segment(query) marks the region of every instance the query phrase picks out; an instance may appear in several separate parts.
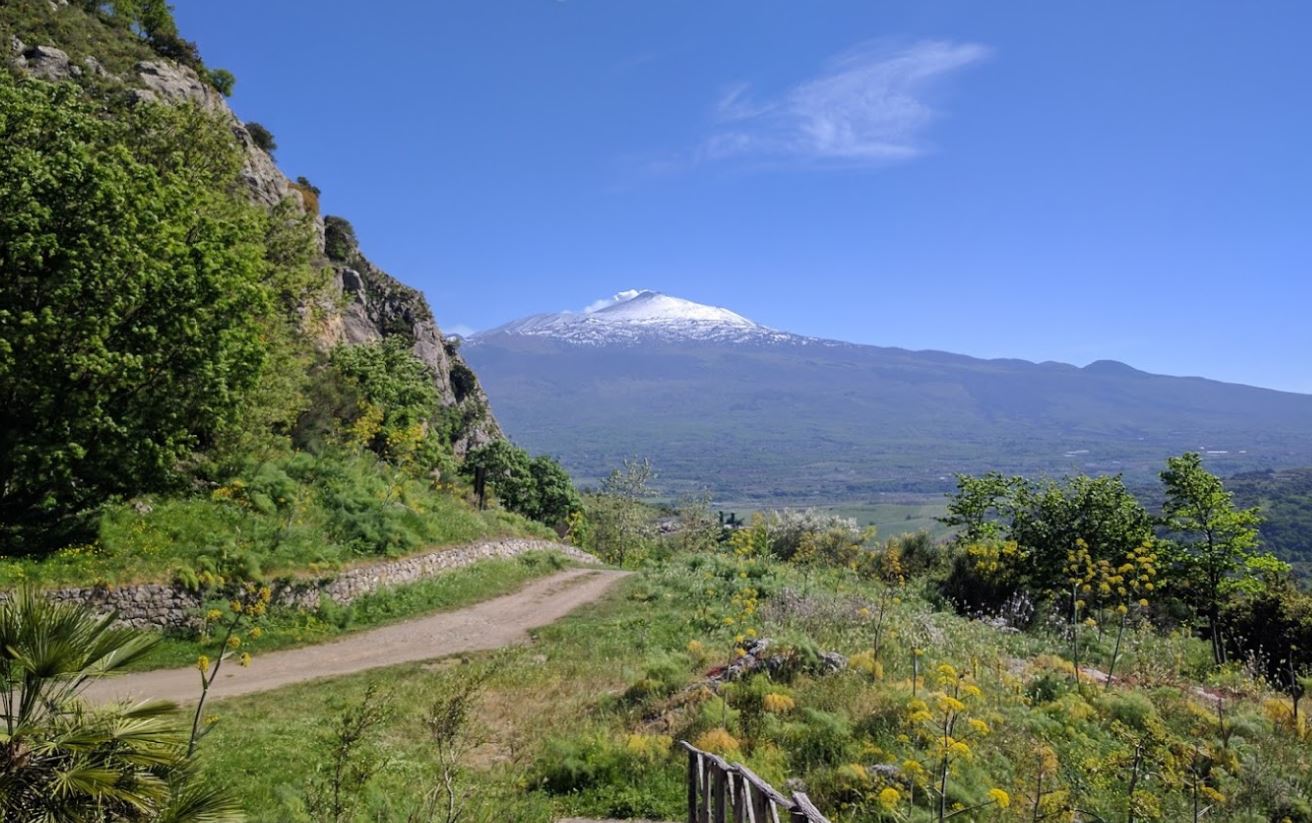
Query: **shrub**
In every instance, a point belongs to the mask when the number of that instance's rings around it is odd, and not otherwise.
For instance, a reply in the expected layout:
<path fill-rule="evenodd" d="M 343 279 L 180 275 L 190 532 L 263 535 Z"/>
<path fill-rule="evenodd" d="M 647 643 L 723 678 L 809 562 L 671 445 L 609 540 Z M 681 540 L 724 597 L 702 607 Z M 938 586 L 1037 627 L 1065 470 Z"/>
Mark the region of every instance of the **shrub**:
<path fill-rule="evenodd" d="M 628 688 L 625 695 L 626 699 L 633 701 L 640 701 L 654 697 L 659 698 L 669 696 L 688 683 L 690 662 L 684 655 L 658 652 L 649 656 L 645 663 L 642 677 Z"/>
<path fill-rule="evenodd" d="M 811 708 L 802 708 L 800 721 L 786 725 L 784 734 L 785 742 L 796 761 L 807 769 L 822 765 L 837 765 L 847 760 L 853 741 L 851 724 L 840 715 Z"/>
<path fill-rule="evenodd" d="M 0 411 L 0 522 L 48 524 L 114 495 L 132 495 L 165 488 L 179 478 L 179 464 L 237 419 L 266 373 L 271 334 L 279 320 L 270 283 L 276 270 L 265 257 L 267 214 L 230 193 L 240 168 L 239 150 L 225 123 L 193 109 L 142 107 L 121 118 L 107 118 L 68 87 L 18 82 L 0 71 L 0 110 L 5 111 L 5 138 L 0 144 L 0 371 L 8 400 Z M 198 145 L 213 153 L 204 169 L 181 163 Z"/>
<path fill-rule="evenodd" d="M 330 260 L 341 262 L 349 261 L 358 249 L 358 240 L 352 224 L 345 218 L 333 215 L 325 216 L 325 252 Z"/>
<path fill-rule="evenodd" d="M 291 187 L 300 193 L 306 213 L 316 216 L 320 213 L 320 203 L 319 198 L 322 190 L 315 186 L 305 177 L 301 176 L 297 178 L 295 182 L 291 183 Z"/>
<path fill-rule="evenodd" d="M 206 74 L 206 76 L 212 86 L 225 97 L 230 97 L 234 90 L 236 78 L 230 71 L 220 68 L 218 69 L 210 69 Z"/>
<path fill-rule="evenodd" d="M 267 153 L 271 158 L 278 147 L 276 140 L 272 132 L 263 125 L 254 121 L 250 121 L 245 124 L 245 127 L 256 147 Z"/>

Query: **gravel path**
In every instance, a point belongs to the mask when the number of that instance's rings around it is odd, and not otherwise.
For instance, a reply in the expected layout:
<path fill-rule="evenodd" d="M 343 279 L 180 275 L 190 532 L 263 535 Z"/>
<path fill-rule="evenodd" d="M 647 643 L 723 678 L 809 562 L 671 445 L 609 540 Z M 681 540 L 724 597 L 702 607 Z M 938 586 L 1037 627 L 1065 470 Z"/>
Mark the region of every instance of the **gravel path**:
<path fill-rule="evenodd" d="M 210 693 L 210 700 L 268 690 L 295 683 L 472 651 L 489 650 L 525 640 L 529 630 L 551 624 L 581 605 L 598 599 L 628 573 L 585 568 L 568 570 L 530 583 L 516 592 L 464 608 L 357 633 L 325 644 L 258 655 L 250 667 L 242 669 L 233 658 L 226 661 Z M 124 699 L 160 698 L 182 703 L 197 699 L 200 679 L 194 667 L 129 674 L 93 682 L 84 694 L 92 703 Z"/>

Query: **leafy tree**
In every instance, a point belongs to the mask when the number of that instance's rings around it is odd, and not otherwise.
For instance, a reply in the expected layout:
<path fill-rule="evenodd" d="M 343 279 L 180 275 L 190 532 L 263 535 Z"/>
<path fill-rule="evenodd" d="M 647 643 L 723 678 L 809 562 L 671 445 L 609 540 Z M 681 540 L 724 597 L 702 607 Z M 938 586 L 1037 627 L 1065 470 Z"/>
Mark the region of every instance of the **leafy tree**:
<path fill-rule="evenodd" d="M 568 474 L 555 459 L 544 455 L 530 457 L 526 451 L 505 440 L 495 440 L 470 452 L 466 458 L 464 471 L 471 476 L 480 471 L 491 486 L 505 508 L 556 528 L 564 527 L 571 515 L 581 510 L 581 501 Z"/>
<path fill-rule="evenodd" d="M 325 252 L 330 260 L 346 262 L 358 248 L 358 240 L 352 225 L 346 218 L 329 214 L 324 220 L 325 226 Z"/>
<path fill-rule="evenodd" d="M 156 640 L 133 630 L 113 628 L 113 616 L 98 617 L 81 605 L 52 603 L 27 590 L 0 604 L 0 694 L 4 723 L 0 739 L 0 819 L 110 823 L 117 820 L 162 823 L 241 821 L 239 805 L 220 788 L 198 779 L 188 747 L 188 729 L 171 703 L 154 701 L 92 709 L 78 695 L 91 680 L 115 672 L 144 655 Z"/>
<path fill-rule="evenodd" d="M 533 519 L 558 528 L 567 522 L 571 515 L 581 510 L 581 500 L 570 476 L 555 458 L 545 455 L 539 455 L 532 459 L 529 466 L 530 473 L 533 479 L 537 504 L 536 510 L 528 515 Z"/>
<path fill-rule="evenodd" d="M 536 483 L 531 469 L 532 461 L 527 452 L 506 440 L 495 440 L 469 452 L 463 469 L 470 474 L 481 471 L 506 509 L 526 514 L 537 512 L 539 507 Z"/>
<path fill-rule="evenodd" d="M 1168 554 L 1182 590 L 1196 614 L 1205 618 L 1215 662 L 1219 663 L 1225 660 L 1225 648 L 1221 635 L 1220 610 L 1229 593 L 1257 580 L 1257 572 L 1279 561 L 1257 550 L 1260 515 L 1257 509 L 1238 509 L 1221 480 L 1204 468 L 1199 453 L 1186 453 L 1169 459 L 1165 470 L 1160 474 L 1165 493 L 1161 521 L 1169 535 Z"/>
<path fill-rule="evenodd" d="M 1028 553 L 1030 586 L 1041 592 L 1064 587 L 1066 576 L 1063 570 L 1069 552 L 1081 541 L 1094 561 L 1106 560 L 1119 565 L 1124 556 L 1153 538 L 1153 520 L 1141 503 L 1130 493 L 1119 474 L 1094 477 L 1077 476 L 1060 483 L 1050 482 L 1040 486 L 1018 486 L 1009 538 L 1014 540 Z"/>
<path fill-rule="evenodd" d="M 209 441 L 238 412 L 248 391 L 260 379 L 265 359 L 261 320 L 273 310 L 264 255 L 265 213 L 230 193 L 241 162 L 235 143 L 216 119 L 197 114 L 190 120 L 198 144 L 214 150 L 203 162 L 191 163 L 184 147 L 193 145 L 193 136 L 174 129 L 187 114 L 147 105 L 123 119 L 103 118 L 70 86 L 18 81 L 0 72 L 0 382 L 0 522 L 45 523 L 116 494 L 130 494 L 166 485 L 180 460 Z"/>
<path fill-rule="evenodd" d="M 957 492 L 949 498 L 946 516 L 939 520 L 947 526 L 958 529 L 957 537 L 963 544 L 999 539 L 1014 520 L 1017 490 L 1027 485 L 1023 477 L 1006 477 L 996 471 L 978 476 L 960 474 L 956 476 Z"/>
<path fill-rule="evenodd" d="M 1007 542 L 1016 544 L 1003 571 L 1015 585 L 985 587 L 996 595 L 1006 597 L 1018 586 L 1036 594 L 1064 590 L 1067 578 L 1063 569 L 1069 552 L 1080 542 L 1093 560 L 1117 562 L 1153 537 L 1153 520 L 1139 501 L 1129 492 L 1120 476 L 1080 476 L 1042 483 L 993 473 L 978 477 L 958 476 L 958 491 L 948 503 L 948 513 L 942 522 L 959 528 L 957 540 L 962 546 L 982 548 Z M 976 585 L 960 579 L 949 584 L 960 601 L 987 605 L 968 591 Z M 978 563 L 956 563 L 956 573 L 967 573 L 978 569 Z"/>
<path fill-rule="evenodd" d="M 652 533 L 652 522 L 643 500 L 651 494 L 649 484 L 655 472 L 649 459 L 626 459 L 622 466 L 612 471 L 597 494 L 589 502 L 588 511 L 592 532 L 592 549 L 604 559 L 622 564 L 631 559 L 642 549 Z"/>
<path fill-rule="evenodd" d="M 206 75 L 212 86 L 224 96 L 229 97 L 233 94 L 236 79 L 232 72 L 226 69 L 219 68 L 209 70 Z"/>
<path fill-rule="evenodd" d="M 357 407 L 347 415 L 351 439 L 393 463 L 415 468 L 422 472 L 447 468 L 451 458 L 443 424 L 442 407 L 432 371 L 411 352 L 405 340 L 394 336 L 379 342 L 360 345 L 341 345 L 333 351 L 331 360 L 339 378 L 352 388 L 357 399 Z"/>
<path fill-rule="evenodd" d="M 250 135 L 255 145 L 272 157 L 278 146 L 275 138 L 271 131 L 266 127 L 259 123 L 254 121 L 250 121 L 244 124 L 247 131 Z"/>

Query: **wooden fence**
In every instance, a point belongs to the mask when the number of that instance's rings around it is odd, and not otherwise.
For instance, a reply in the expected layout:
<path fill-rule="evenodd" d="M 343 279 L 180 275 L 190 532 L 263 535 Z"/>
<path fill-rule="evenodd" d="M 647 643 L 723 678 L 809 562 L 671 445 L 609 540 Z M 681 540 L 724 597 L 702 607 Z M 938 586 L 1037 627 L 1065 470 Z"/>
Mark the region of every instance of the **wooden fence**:
<path fill-rule="evenodd" d="M 786 796 L 772 787 L 744 765 L 729 763 L 719 756 L 700 750 L 685 741 L 680 741 L 680 746 L 688 752 L 688 823 L 802 823 L 829 823 L 826 817 L 818 811 L 804 793 L 799 792 Z"/>

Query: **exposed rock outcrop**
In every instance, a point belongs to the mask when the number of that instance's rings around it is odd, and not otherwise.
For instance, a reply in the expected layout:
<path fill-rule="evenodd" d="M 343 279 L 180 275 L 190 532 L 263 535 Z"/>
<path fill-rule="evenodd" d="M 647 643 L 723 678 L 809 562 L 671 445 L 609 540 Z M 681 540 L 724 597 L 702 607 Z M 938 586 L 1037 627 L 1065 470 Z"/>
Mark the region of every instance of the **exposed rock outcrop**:
<path fill-rule="evenodd" d="M 72 64 L 66 52 L 52 46 L 38 45 L 29 48 L 21 53 L 23 67 L 33 76 L 55 83 L 80 74 L 82 69 Z"/>
<path fill-rule="evenodd" d="M 340 218 L 329 217 L 326 228 L 326 248 L 342 293 L 350 298 L 342 313 L 340 326 L 336 331 L 342 341 L 355 344 L 371 342 L 397 334 L 409 342 L 413 353 L 434 372 L 443 404 L 459 409 L 464 424 L 454 445 L 457 455 L 462 456 L 470 449 L 503 436 L 489 409 L 488 400 L 472 371 L 460 355 L 455 345 L 444 338 L 425 299 L 418 291 L 401 283 L 376 266 L 362 254 L 349 223 Z"/>

